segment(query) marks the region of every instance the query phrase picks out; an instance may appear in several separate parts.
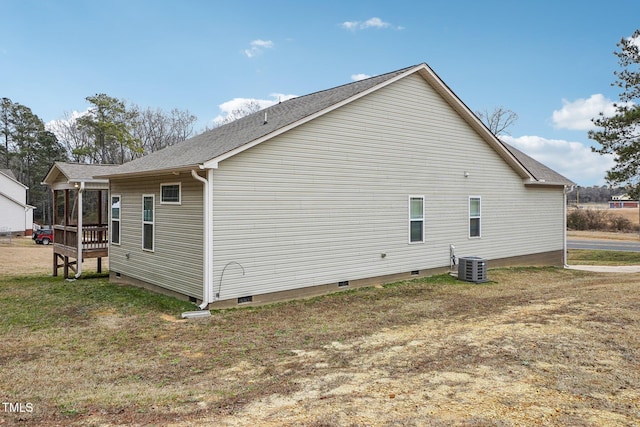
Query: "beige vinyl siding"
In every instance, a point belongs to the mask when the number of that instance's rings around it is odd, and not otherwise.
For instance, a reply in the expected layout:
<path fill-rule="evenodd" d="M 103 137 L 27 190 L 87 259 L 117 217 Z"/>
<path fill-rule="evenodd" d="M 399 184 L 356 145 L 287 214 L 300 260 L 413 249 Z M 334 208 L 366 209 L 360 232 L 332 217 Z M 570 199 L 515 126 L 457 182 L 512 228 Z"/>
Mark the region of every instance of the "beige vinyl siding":
<path fill-rule="evenodd" d="M 182 174 L 177 178 L 173 175 L 168 175 L 164 178 L 154 179 L 112 180 L 110 186 L 111 194 L 121 195 L 121 245 L 110 245 L 110 270 L 143 281 L 157 285 L 196 298 L 201 298 L 203 291 L 203 264 L 202 247 L 203 243 L 202 196 L 202 184 L 194 180 L 190 175 Z M 154 249 L 153 253 L 142 249 L 142 194 L 155 194 Z M 165 182 L 181 183 L 181 204 L 160 204 L 160 184 Z"/>
<path fill-rule="evenodd" d="M 525 187 L 521 178 L 461 118 L 420 76 L 413 75 L 220 163 L 214 174 L 214 292 L 224 299 L 449 265 L 449 244 L 455 244 L 458 256 L 475 255 L 490 259 L 536 253 L 562 249 L 562 190 Z M 408 232 L 408 196 L 425 197 L 425 242 L 410 244 Z M 468 196 L 480 196 L 482 200 L 482 238 L 468 238 Z M 226 266 L 224 281 L 220 284 L 221 272 Z M 232 263 L 241 263 L 244 273 Z"/>

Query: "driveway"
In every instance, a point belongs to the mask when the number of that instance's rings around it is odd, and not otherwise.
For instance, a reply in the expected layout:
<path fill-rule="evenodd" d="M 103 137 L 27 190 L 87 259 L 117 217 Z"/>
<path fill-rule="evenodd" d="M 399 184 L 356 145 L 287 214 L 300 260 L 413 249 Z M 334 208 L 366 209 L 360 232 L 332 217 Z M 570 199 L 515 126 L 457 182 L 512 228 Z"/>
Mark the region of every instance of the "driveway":
<path fill-rule="evenodd" d="M 640 252 L 640 241 L 632 241 L 598 240 L 567 239 L 567 245 L 568 249 L 604 250 L 621 251 L 629 251 Z"/>

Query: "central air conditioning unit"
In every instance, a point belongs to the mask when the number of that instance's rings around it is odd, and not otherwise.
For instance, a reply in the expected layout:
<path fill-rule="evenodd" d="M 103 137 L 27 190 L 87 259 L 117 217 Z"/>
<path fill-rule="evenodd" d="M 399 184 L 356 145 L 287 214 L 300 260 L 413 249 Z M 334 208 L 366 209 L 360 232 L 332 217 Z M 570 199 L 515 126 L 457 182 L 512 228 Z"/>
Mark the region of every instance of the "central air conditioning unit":
<path fill-rule="evenodd" d="M 488 282 L 487 273 L 488 264 L 485 259 L 478 257 L 459 257 L 458 274 L 458 279 L 470 282 L 479 283 Z"/>

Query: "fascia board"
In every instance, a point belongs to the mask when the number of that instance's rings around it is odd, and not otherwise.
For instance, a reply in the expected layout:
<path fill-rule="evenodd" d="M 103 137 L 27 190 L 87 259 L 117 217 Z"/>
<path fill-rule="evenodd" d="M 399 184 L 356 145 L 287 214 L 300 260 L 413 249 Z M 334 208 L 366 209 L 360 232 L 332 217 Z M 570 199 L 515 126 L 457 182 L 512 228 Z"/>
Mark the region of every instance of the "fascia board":
<path fill-rule="evenodd" d="M 207 169 L 211 168 L 216 169 L 221 161 L 225 160 L 266 141 L 313 120 L 339 108 L 365 96 L 399 80 L 419 70 L 424 66 L 422 64 L 407 71 L 355 95 L 308 116 L 288 125 L 278 129 L 262 137 L 234 149 L 203 163 L 203 167 Z"/>

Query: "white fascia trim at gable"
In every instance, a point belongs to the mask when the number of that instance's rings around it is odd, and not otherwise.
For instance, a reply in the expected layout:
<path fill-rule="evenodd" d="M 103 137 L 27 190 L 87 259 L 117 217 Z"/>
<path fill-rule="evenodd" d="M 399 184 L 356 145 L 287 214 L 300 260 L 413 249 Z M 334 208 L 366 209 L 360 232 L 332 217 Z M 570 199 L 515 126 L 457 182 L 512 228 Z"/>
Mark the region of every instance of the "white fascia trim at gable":
<path fill-rule="evenodd" d="M 0 195 L 10 201 L 26 210 L 32 209 L 36 209 L 36 207 L 19 201 L 8 195 L 3 192 L 0 191 Z"/>
<path fill-rule="evenodd" d="M 431 85 L 468 124 L 512 167 L 525 182 L 530 180 L 536 182 L 535 178 L 528 170 L 502 143 L 486 126 L 469 108 L 427 64 L 420 64 L 419 69 L 421 76 L 427 80 Z"/>
<path fill-rule="evenodd" d="M 269 134 L 207 161 L 203 164 L 202 168 L 210 168 L 217 169 L 220 162 L 236 155 L 261 143 L 273 138 L 299 126 L 313 120 L 339 108 L 378 90 L 424 68 L 427 64 L 421 64 L 407 71 L 355 95 L 342 101 L 337 103 L 284 127 L 277 129 Z"/>
<path fill-rule="evenodd" d="M 12 177 L 0 172 L 0 174 L 18 185 L 19 185 L 25 189 L 25 190 L 30 188 L 16 179 L 12 178 Z"/>

